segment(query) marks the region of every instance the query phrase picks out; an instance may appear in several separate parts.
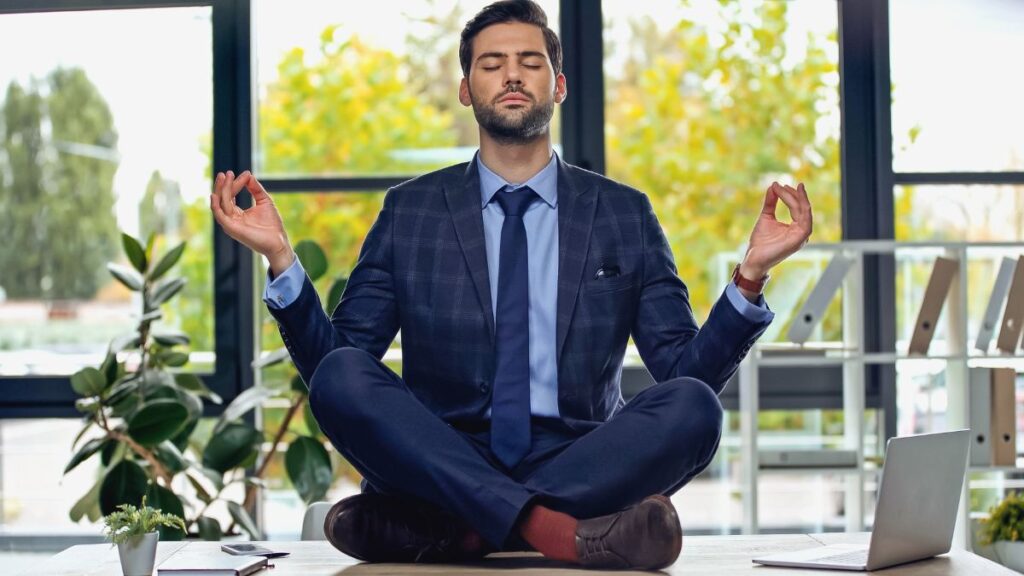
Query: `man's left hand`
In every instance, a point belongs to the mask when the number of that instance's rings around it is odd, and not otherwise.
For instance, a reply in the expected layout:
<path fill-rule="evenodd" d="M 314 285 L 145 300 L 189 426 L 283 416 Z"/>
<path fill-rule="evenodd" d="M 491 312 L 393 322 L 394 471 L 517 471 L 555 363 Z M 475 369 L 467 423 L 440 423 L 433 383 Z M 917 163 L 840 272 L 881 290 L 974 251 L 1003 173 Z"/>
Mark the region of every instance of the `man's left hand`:
<path fill-rule="evenodd" d="M 803 183 L 799 183 L 796 188 L 774 182 L 767 190 L 762 210 L 751 234 L 748 249 L 744 259 L 740 266 L 740 275 L 753 281 L 763 277 L 776 265 L 801 248 L 807 241 L 812 232 L 812 209 Z M 787 224 L 779 221 L 776 217 L 777 202 L 780 198 L 789 210 L 792 222 Z"/>

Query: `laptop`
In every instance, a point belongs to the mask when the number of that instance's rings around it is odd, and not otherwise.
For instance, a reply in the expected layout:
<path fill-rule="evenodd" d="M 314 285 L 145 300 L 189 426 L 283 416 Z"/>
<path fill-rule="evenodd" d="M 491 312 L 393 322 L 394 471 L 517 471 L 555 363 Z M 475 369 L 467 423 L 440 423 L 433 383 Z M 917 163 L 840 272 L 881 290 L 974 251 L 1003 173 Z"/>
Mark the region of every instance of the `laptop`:
<path fill-rule="evenodd" d="M 948 432 L 893 438 L 888 441 L 876 508 L 874 528 L 868 546 L 847 544 L 831 545 L 807 550 L 775 554 L 752 559 L 754 563 L 776 566 L 868 571 L 924 559 L 947 552 L 951 549 L 954 527 L 966 472 L 970 438 L 969 429 Z"/>

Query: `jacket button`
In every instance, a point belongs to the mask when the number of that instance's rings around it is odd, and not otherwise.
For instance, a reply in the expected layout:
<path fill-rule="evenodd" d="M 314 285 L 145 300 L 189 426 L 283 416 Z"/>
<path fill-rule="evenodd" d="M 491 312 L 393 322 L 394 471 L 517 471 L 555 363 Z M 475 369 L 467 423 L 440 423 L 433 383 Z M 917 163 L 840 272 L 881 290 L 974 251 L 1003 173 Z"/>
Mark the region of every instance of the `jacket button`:
<path fill-rule="evenodd" d="M 484 381 L 480 381 L 482 382 L 479 382 L 479 388 L 481 392 L 482 393 L 486 393 L 488 390 L 489 386 L 488 382 Z"/>

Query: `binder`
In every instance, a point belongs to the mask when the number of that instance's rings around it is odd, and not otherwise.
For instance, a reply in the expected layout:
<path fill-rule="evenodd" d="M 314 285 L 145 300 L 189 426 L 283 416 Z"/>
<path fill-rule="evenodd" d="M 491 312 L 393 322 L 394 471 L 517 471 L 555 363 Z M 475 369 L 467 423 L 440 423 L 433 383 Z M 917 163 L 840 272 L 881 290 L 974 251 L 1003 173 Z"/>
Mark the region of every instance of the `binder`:
<path fill-rule="evenodd" d="M 1021 339 L 1021 330 L 1024 323 L 1024 256 L 1020 256 L 1017 262 L 1011 283 L 997 341 L 997 348 L 1005 353 L 1014 354 L 1018 343 Z"/>
<path fill-rule="evenodd" d="M 1001 262 L 997 275 L 979 330 L 975 347 L 982 352 L 987 352 L 996 327 L 999 322 L 999 314 L 1007 297 L 1017 262 L 1010 258 L 1004 257 Z"/>
<path fill-rule="evenodd" d="M 971 368 L 969 373 L 968 408 L 969 418 L 968 422 L 972 437 L 970 452 L 970 466 L 991 466 L 993 461 L 992 447 L 990 439 L 992 424 L 992 368 Z"/>
<path fill-rule="evenodd" d="M 798 344 L 804 344 L 817 324 L 821 321 L 824 312 L 841 285 L 846 275 L 856 261 L 852 258 L 836 254 L 829 263 L 808 297 L 793 320 L 788 331 L 787 337 L 789 341 Z"/>
<path fill-rule="evenodd" d="M 931 275 L 925 291 L 924 298 L 917 319 L 909 347 L 909 354 L 927 354 L 944 303 L 950 288 L 959 268 L 959 262 L 955 259 L 943 257 L 937 257 L 932 269 Z"/>
<path fill-rule="evenodd" d="M 992 400 L 991 405 L 992 417 L 991 424 L 992 464 L 996 466 L 1016 466 L 1016 427 L 1015 416 L 1016 408 L 1015 389 L 1016 371 L 1012 368 L 992 368 Z"/>

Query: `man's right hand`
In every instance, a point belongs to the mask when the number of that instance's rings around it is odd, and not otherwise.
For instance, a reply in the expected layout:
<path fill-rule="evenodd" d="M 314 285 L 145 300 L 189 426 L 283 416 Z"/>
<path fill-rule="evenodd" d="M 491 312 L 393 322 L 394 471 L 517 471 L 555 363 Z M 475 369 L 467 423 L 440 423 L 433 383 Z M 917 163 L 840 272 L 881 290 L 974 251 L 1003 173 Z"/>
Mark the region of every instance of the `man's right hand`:
<path fill-rule="evenodd" d="M 215 219 L 229 236 L 268 259 L 273 276 L 277 276 L 290 266 L 294 260 L 295 256 L 287 237 L 281 217 L 268 193 L 253 175 L 248 170 L 236 177 L 232 171 L 216 174 L 213 193 L 210 198 L 211 209 Z M 253 206 L 244 210 L 236 204 L 235 199 L 244 186 L 253 197 Z"/>

